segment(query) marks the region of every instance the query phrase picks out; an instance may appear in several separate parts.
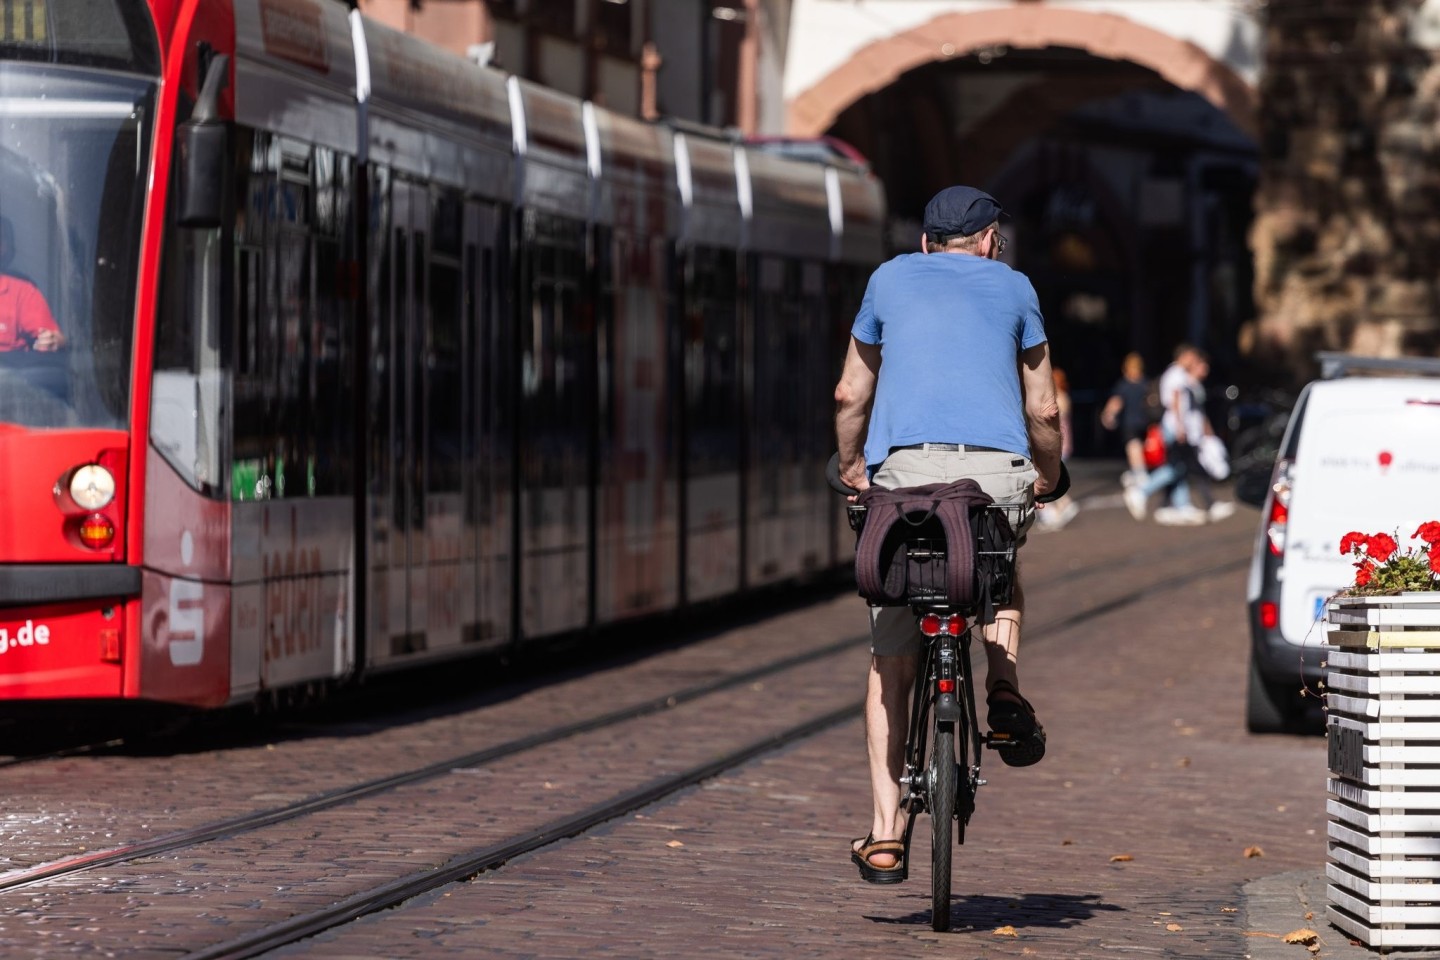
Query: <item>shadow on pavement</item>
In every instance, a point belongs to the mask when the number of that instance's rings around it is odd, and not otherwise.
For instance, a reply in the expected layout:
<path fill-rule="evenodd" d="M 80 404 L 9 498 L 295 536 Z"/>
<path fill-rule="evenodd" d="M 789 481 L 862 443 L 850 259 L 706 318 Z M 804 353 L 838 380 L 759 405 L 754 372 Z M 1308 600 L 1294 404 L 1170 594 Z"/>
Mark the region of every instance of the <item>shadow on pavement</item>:
<path fill-rule="evenodd" d="M 978 895 L 953 899 L 951 906 L 951 932 L 991 931 L 1008 925 L 1018 931 L 1028 928 L 1068 929 L 1077 926 L 1101 913 L 1123 911 L 1123 907 L 1103 902 L 1095 894 L 1031 894 L 1015 897 Z M 931 912 L 927 909 L 898 917 L 866 916 L 868 920 L 877 923 L 930 926 Z"/>

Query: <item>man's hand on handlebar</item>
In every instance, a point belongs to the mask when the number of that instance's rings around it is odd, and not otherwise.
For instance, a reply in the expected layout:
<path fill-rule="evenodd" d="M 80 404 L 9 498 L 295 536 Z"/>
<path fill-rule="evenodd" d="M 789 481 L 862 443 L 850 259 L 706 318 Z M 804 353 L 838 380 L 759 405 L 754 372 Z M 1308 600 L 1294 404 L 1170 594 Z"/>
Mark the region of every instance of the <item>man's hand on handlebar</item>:
<path fill-rule="evenodd" d="M 1043 509 L 1045 503 L 1056 501 L 1069 492 L 1071 484 L 1069 472 L 1064 463 L 1060 461 L 1058 475 L 1054 482 L 1050 482 L 1040 473 L 1033 485 L 1036 509 Z"/>
<path fill-rule="evenodd" d="M 859 492 L 870 487 L 865 461 L 862 457 L 846 465 L 842 465 L 839 472 L 839 477 L 843 483 Z M 847 499 L 853 502 L 856 498 L 850 495 Z"/>
<path fill-rule="evenodd" d="M 1037 509 L 1044 509 L 1046 503 L 1040 499 L 1055 490 L 1058 482 L 1058 478 L 1054 481 L 1049 480 L 1042 475 L 1037 475 L 1037 479 L 1034 481 L 1033 488 Z"/>

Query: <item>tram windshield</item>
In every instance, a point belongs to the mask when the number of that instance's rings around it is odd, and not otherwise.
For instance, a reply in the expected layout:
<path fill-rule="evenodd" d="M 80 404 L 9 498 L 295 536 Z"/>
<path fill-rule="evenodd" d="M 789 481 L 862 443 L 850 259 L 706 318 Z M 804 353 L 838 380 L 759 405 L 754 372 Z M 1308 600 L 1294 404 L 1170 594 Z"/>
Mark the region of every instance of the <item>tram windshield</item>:
<path fill-rule="evenodd" d="M 157 65 L 152 30 L 110 0 L 28 0 L 23 4 L 0 3 L 0 428 L 122 427 L 127 423 L 138 260 Z"/>

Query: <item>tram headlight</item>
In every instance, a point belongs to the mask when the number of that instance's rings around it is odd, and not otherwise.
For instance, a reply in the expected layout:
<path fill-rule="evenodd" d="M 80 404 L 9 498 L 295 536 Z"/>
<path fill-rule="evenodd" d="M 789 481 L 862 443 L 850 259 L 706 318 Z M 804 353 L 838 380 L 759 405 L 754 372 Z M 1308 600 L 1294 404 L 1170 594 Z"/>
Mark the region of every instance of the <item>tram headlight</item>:
<path fill-rule="evenodd" d="M 97 464 L 90 464 L 81 467 L 74 472 L 69 485 L 69 494 L 76 504 L 87 510 L 99 510 L 111 503 L 115 494 L 115 480 L 110 471 Z"/>

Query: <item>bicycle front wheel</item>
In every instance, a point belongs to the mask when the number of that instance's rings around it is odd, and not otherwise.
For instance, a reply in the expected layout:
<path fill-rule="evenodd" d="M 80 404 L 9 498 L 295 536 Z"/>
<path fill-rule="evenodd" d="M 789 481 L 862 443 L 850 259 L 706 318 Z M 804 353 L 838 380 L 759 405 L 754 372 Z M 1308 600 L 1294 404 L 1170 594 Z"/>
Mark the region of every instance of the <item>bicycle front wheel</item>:
<path fill-rule="evenodd" d="M 947 931 L 950 924 L 951 873 L 957 785 L 957 767 L 955 759 L 955 730 L 953 724 L 936 724 L 933 747 L 929 768 L 932 841 L 932 928 L 938 932 Z"/>

